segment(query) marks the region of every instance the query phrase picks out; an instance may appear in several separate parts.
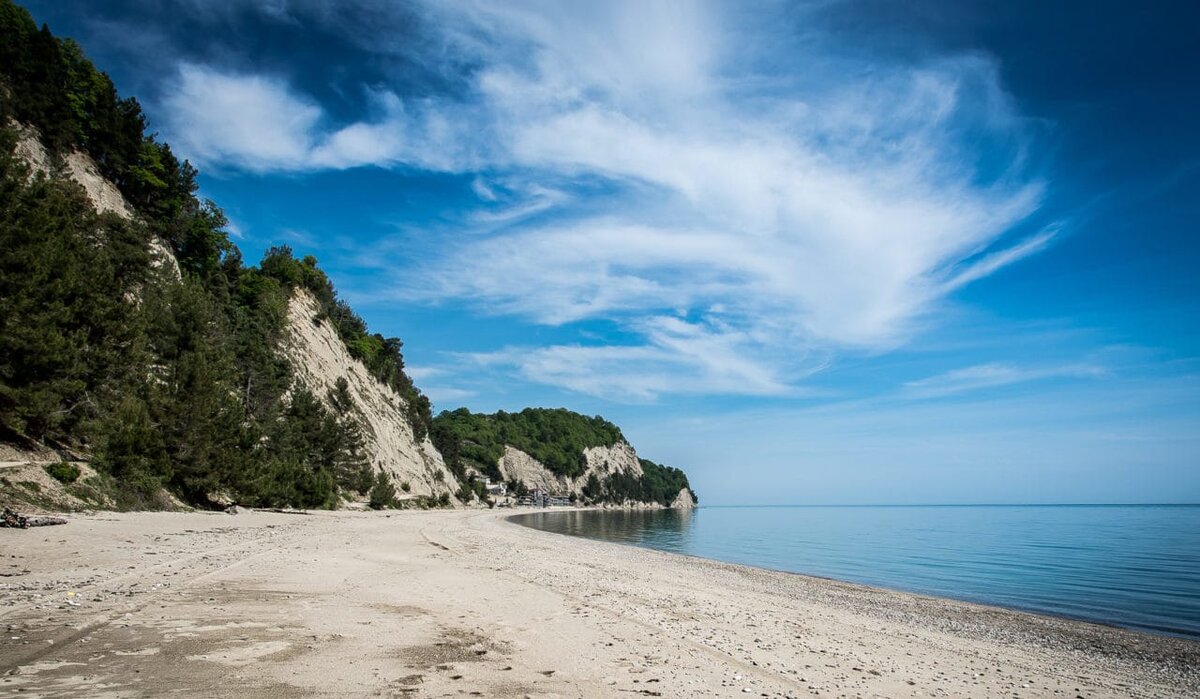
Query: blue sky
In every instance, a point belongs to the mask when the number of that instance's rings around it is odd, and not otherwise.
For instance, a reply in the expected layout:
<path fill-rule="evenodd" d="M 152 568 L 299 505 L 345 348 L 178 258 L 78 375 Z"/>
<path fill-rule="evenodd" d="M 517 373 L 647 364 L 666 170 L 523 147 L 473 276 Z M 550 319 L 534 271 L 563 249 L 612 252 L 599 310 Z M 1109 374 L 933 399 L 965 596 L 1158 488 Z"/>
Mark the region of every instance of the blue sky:
<path fill-rule="evenodd" d="M 1200 241 L 1199 50 L 1193 36 L 1200 12 L 1188 2 L 942 2 L 682 3 L 434 2 L 285 0 L 61 2 L 29 2 L 34 18 L 77 40 L 125 93 L 138 96 L 158 133 L 201 168 L 203 193 L 223 207 L 248 261 L 278 243 L 315 256 L 374 330 L 401 337 L 413 376 L 439 408 L 513 409 L 561 405 L 614 420 L 645 457 L 685 468 L 707 504 L 806 503 L 1200 502 Z"/>

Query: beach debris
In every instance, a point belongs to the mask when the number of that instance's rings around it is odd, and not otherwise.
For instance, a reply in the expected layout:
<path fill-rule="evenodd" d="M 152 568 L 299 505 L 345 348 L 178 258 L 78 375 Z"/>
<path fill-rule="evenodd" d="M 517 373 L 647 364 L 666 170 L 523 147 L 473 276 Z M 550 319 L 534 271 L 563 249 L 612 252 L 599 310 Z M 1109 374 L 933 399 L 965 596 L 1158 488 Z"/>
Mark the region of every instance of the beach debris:
<path fill-rule="evenodd" d="M 25 529 L 32 527 L 57 525 L 66 524 L 67 520 L 57 517 L 35 516 L 30 516 L 22 515 L 6 507 L 0 517 L 0 527 L 16 528 Z"/>

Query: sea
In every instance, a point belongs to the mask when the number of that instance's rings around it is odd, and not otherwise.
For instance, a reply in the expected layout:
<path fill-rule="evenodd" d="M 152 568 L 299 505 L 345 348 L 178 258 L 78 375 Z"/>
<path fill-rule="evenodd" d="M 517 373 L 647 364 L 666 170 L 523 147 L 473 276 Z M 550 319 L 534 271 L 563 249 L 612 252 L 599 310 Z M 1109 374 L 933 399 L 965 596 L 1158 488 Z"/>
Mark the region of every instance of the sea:
<path fill-rule="evenodd" d="M 542 530 L 764 568 L 1053 615 L 1200 640 L 1200 505 L 1040 505 L 1036 506 L 984 506 L 704 507 L 693 510 L 599 511 L 544 511 L 512 518 L 516 522 Z"/>

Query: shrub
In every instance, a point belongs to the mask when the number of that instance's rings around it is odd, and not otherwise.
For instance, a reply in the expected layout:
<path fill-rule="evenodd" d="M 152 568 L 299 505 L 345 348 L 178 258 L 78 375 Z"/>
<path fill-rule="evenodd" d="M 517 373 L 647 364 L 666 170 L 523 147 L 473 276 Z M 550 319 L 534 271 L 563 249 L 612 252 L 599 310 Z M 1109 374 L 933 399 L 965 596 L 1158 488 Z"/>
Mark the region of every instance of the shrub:
<path fill-rule="evenodd" d="M 396 503 L 395 494 L 395 488 L 391 482 L 390 476 L 384 472 L 379 472 L 376 477 L 375 483 L 372 487 L 369 494 L 369 506 L 373 509 L 382 509 L 395 507 Z"/>
<path fill-rule="evenodd" d="M 61 483 L 66 484 L 74 483 L 80 477 L 81 473 L 80 469 L 75 465 L 68 462 L 57 462 L 59 463 L 48 464 L 44 468 L 48 475 L 49 475 Z"/>

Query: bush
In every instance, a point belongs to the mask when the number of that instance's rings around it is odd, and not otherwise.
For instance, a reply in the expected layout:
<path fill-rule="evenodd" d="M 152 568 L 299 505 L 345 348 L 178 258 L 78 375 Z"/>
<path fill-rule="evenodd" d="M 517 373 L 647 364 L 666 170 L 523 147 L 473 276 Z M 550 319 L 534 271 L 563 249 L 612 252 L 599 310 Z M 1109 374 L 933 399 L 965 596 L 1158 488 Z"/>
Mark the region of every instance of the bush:
<path fill-rule="evenodd" d="M 66 484 L 74 483 L 80 477 L 81 473 L 80 469 L 73 464 L 66 462 L 57 462 L 59 463 L 48 464 L 44 468 L 48 475 L 49 475 L 61 483 Z"/>
<path fill-rule="evenodd" d="M 404 501 L 403 506 L 408 507 L 414 505 L 421 509 L 444 508 L 451 507 L 451 498 L 449 493 L 443 493 L 436 497 L 428 496 L 418 496 L 412 501 Z"/>
<path fill-rule="evenodd" d="M 391 482 L 390 476 L 384 472 L 379 472 L 376 476 L 375 483 L 372 487 L 369 494 L 369 506 L 374 509 L 394 508 L 396 505 L 395 488 Z"/>

